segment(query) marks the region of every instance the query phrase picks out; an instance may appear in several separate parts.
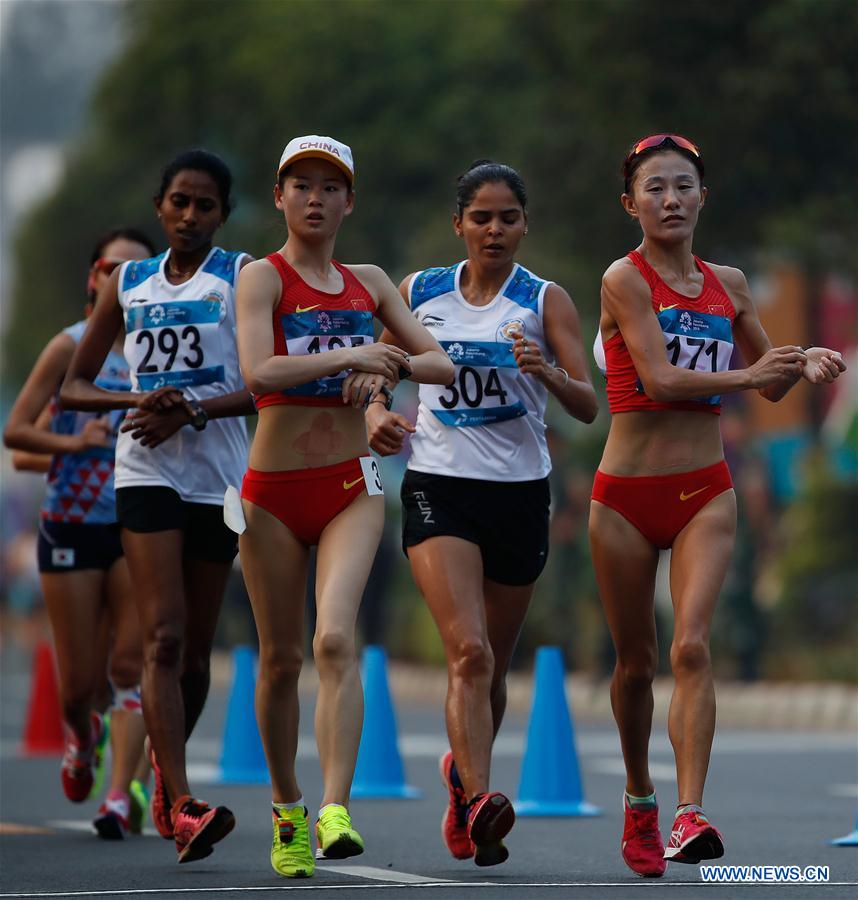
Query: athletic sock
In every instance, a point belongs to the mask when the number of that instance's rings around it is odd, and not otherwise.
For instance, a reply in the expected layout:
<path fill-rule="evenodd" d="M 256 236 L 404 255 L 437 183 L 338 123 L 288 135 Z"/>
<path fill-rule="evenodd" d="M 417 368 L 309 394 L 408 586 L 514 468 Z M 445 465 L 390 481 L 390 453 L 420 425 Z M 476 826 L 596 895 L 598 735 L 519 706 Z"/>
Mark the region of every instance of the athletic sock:
<path fill-rule="evenodd" d="M 279 803 L 272 800 L 272 808 L 275 813 L 280 814 L 296 808 L 304 809 L 305 807 L 303 796 L 301 796 L 295 801 L 284 803 Z"/>
<path fill-rule="evenodd" d="M 690 803 L 692 804 L 681 804 L 677 806 L 676 816 L 688 813 L 696 813 L 706 818 L 704 810 L 701 805 Z"/>
<path fill-rule="evenodd" d="M 641 811 L 646 811 L 658 808 L 655 792 L 643 797 L 639 797 L 631 795 L 625 791 L 625 797 L 630 808 Z"/>

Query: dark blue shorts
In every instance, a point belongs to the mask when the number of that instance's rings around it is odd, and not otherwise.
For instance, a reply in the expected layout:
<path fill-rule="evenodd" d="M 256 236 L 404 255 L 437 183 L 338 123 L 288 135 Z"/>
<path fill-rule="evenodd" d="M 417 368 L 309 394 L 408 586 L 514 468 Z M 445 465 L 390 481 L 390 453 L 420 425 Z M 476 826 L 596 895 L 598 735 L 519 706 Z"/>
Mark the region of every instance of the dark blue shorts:
<path fill-rule="evenodd" d="M 408 469 L 403 479 L 401 490 L 403 509 L 403 550 L 436 536 L 454 536 L 476 544 L 480 549 L 485 577 L 504 585 L 521 586 L 533 583 L 542 571 L 547 560 L 550 495 L 548 478 L 522 482 L 496 482 L 418 472 Z"/>
<path fill-rule="evenodd" d="M 123 554 L 118 523 L 102 524 L 70 523 L 41 520 L 37 544 L 38 568 L 41 573 L 59 573 L 84 570 L 109 570 Z"/>

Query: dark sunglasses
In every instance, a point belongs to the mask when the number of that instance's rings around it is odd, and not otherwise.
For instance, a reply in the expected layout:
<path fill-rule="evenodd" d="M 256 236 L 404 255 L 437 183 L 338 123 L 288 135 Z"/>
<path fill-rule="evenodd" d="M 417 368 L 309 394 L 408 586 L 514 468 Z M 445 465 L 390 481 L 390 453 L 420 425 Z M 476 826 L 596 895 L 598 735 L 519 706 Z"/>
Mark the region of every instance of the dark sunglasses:
<path fill-rule="evenodd" d="M 662 133 L 643 138 L 635 144 L 628 157 L 629 162 L 636 156 L 645 151 L 659 147 L 670 141 L 678 147 L 691 153 L 697 158 L 701 157 L 700 150 L 693 142 L 686 138 L 676 134 Z"/>

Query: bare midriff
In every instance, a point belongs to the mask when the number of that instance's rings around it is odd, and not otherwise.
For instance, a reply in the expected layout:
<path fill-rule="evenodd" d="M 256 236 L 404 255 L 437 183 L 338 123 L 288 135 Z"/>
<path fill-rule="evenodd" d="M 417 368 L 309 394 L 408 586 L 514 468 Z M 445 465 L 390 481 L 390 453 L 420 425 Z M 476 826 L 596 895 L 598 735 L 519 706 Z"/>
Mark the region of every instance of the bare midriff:
<path fill-rule="evenodd" d="M 634 411 L 614 414 L 599 469 L 604 473 L 620 476 L 654 476 L 693 471 L 718 463 L 723 457 L 719 416 L 705 412 L 667 410 L 663 411 Z"/>
<path fill-rule="evenodd" d="M 337 407 L 317 407 L 290 405 L 274 405 L 259 409 L 257 426 L 249 457 L 249 466 L 259 471 L 285 471 L 333 465 L 369 453 L 363 412 L 349 406 Z"/>

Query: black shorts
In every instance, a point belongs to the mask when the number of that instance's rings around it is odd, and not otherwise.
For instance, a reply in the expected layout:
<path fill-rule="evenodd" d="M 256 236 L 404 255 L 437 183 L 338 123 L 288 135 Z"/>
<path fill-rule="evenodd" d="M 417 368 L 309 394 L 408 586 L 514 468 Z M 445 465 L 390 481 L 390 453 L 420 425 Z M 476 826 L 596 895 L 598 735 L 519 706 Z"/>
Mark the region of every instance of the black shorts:
<path fill-rule="evenodd" d="M 220 563 L 231 563 L 238 552 L 237 535 L 226 526 L 223 520 L 223 507 L 219 505 L 184 501 L 174 489 L 162 486 L 121 487 L 116 490 L 117 516 L 122 527 L 132 532 L 149 533 L 170 530 L 181 530 L 184 535 L 184 553 L 188 556 L 206 561 Z"/>
<path fill-rule="evenodd" d="M 38 569 L 40 573 L 59 573 L 84 570 L 109 570 L 123 553 L 120 537 L 120 528 L 117 523 L 103 524 L 69 523 L 41 520 L 37 542 Z"/>
<path fill-rule="evenodd" d="M 547 561 L 550 494 L 548 478 L 523 482 L 496 482 L 423 473 L 408 469 L 403 479 L 401 493 L 403 508 L 403 550 L 436 536 L 455 536 L 479 545 L 482 557 L 485 577 L 502 584 L 516 586 L 531 584 L 539 576 Z"/>

